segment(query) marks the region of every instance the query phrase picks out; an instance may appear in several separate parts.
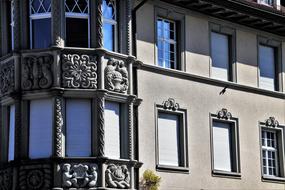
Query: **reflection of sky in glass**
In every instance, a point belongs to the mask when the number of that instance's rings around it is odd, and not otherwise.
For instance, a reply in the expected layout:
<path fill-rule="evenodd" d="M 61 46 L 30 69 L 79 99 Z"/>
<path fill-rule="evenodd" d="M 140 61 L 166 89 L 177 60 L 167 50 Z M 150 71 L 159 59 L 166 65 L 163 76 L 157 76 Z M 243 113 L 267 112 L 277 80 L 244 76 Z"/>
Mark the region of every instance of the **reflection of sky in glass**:
<path fill-rule="evenodd" d="M 43 0 L 42 2 L 39 0 L 31 0 L 32 10 L 32 14 L 39 13 L 43 13 L 50 12 L 51 10 L 51 0 Z"/>
<path fill-rule="evenodd" d="M 103 10 L 102 8 L 103 12 L 103 17 L 109 19 L 114 19 L 114 14 L 113 16 L 114 12 L 113 9 L 114 9 L 111 3 L 108 4 L 108 6 L 106 0 L 104 0 L 103 3 Z"/>
<path fill-rule="evenodd" d="M 103 2 L 102 8 L 104 20 L 103 29 L 103 36 L 104 48 L 105 48 L 110 51 L 114 51 L 115 49 L 114 45 L 115 43 L 115 27 L 117 23 L 116 24 L 115 10 L 115 6 L 114 2 L 110 1 L 107 5 L 107 1 L 105 0 Z"/>
<path fill-rule="evenodd" d="M 113 31 L 114 26 L 110 24 L 104 23 L 103 26 L 104 42 L 104 48 L 106 48 L 108 50 L 113 51 L 114 49 L 113 45 L 114 43 L 113 44 L 114 38 L 113 40 L 114 33 L 113 35 L 114 31 L 114 29 Z"/>

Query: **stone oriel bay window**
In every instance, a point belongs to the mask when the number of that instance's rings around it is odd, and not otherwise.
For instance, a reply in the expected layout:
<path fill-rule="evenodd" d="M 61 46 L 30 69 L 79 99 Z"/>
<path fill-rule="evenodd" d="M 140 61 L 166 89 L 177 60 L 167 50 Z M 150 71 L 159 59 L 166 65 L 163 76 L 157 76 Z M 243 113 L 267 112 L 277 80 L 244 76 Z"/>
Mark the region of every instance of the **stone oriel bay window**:
<path fill-rule="evenodd" d="M 157 170 L 168 171 L 187 172 L 189 171 L 188 166 L 187 126 L 187 111 L 180 108 L 178 103 L 176 103 L 174 99 L 170 98 L 161 105 L 157 104 L 155 108 L 156 110 L 156 166 Z"/>
<path fill-rule="evenodd" d="M 212 164 L 212 171 L 213 175 L 220 176 L 228 176 L 239 177 L 241 176 L 240 171 L 239 145 L 239 140 L 238 119 L 231 116 L 233 115 L 226 109 L 222 109 L 216 114 L 210 114 L 211 123 L 210 128 L 211 126 L 211 142 Z"/>
<path fill-rule="evenodd" d="M 259 123 L 260 129 L 260 139 L 261 163 L 262 179 L 265 180 L 285 181 L 285 177 L 284 156 L 284 126 L 280 125 L 278 121 L 273 117 L 268 118 L 265 122 L 261 122 Z"/>

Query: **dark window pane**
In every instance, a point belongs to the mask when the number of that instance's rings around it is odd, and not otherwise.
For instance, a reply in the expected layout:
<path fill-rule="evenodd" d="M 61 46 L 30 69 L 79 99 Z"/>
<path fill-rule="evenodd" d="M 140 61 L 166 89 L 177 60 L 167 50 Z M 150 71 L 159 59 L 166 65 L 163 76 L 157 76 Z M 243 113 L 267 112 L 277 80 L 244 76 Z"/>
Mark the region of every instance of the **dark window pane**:
<path fill-rule="evenodd" d="M 33 43 L 33 48 L 47 48 L 50 46 L 51 42 L 51 19 L 49 18 L 45 18 L 47 19 L 40 19 L 34 20 L 32 21 Z"/>
<path fill-rule="evenodd" d="M 111 5 L 113 4 L 108 4 L 108 6 L 106 0 L 104 0 L 103 3 L 102 7 L 103 13 L 103 17 L 109 19 L 115 19 L 114 10 L 113 6 Z"/>
<path fill-rule="evenodd" d="M 66 45 L 70 47 L 88 47 L 88 19 L 70 18 L 66 18 Z"/>

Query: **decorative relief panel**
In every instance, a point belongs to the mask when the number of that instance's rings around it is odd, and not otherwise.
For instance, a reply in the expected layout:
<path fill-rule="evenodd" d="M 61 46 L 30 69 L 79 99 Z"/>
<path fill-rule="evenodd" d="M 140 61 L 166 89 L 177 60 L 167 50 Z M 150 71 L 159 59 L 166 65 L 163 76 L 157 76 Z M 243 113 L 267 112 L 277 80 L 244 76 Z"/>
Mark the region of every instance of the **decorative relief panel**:
<path fill-rule="evenodd" d="M 12 175 L 11 171 L 12 173 L 11 169 L 4 169 L 6 170 L 1 170 L 0 173 L 0 189 L 3 190 L 9 190 L 11 189 L 12 181 Z"/>
<path fill-rule="evenodd" d="M 107 65 L 105 69 L 105 88 L 108 90 L 122 93 L 126 93 L 128 89 L 129 85 L 129 82 L 128 71 L 123 61 L 116 60 L 111 58 L 111 59 L 108 60 Z"/>
<path fill-rule="evenodd" d="M 22 89 L 26 90 L 39 89 L 46 89 L 51 87 L 53 83 L 52 70 L 53 56 L 48 54 L 44 55 L 42 55 L 37 57 L 35 56 L 28 56 L 24 58 L 24 60 L 22 68 Z"/>
<path fill-rule="evenodd" d="M 226 119 L 227 120 L 232 118 L 232 115 L 227 109 L 223 108 L 222 110 L 218 111 L 217 116 L 219 119 Z"/>
<path fill-rule="evenodd" d="M 97 182 L 97 175 L 98 177 L 97 170 L 98 166 L 94 164 L 92 165 L 80 164 L 74 165 L 68 164 L 64 164 L 62 167 L 62 186 L 64 187 L 73 188 L 71 187 L 78 188 L 92 188 L 96 186 Z"/>
<path fill-rule="evenodd" d="M 97 88 L 97 67 L 96 62 L 94 57 L 88 55 L 68 54 L 63 54 L 62 57 L 62 83 L 63 87 L 70 88 L 76 88 L 93 89 Z"/>
<path fill-rule="evenodd" d="M 117 188 L 126 189 L 130 188 L 130 174 L 128 169 L 126 165 L 121 165 L 109 164 L 106 171 L 105 172 L 105 178 L 107 187 L 113 188 Z"/>
<path fill-rule="evenodd" d="M 268 117 L 270 118 L 265 121 L 265 124 L 267 127 L 271 127 L 275 128 L 279 126 L 279 122 L 274 118 L 276 117 Z"/>
<path fill-rule="evenodd" d="M 51 189 L 51 169 L 49 165 L 32 165 L 28 166 L 24 166 L 20 167 L 19 180 L 20 189 L 25 190 L 29 189 L 30 190 L 46 190 Z"/>
<path fill-rule="evenodd" d="M 15 69 L 14 60 L 11 60 L 11 61 L 1 64 L 0 73 L 0 85 L 1 93 L 4 94 L 8 92 L 10 92 L 14 90 L 15 86 Z"/>
<path fill-rule="evenodd" d="M 179 104 L 175 102 L 176 101 L 172 98 L 167 99 L 169 100 L 163 102 L 163 105 L 164 109 L 171 110 L 175 111 L 179 109 Z"/>

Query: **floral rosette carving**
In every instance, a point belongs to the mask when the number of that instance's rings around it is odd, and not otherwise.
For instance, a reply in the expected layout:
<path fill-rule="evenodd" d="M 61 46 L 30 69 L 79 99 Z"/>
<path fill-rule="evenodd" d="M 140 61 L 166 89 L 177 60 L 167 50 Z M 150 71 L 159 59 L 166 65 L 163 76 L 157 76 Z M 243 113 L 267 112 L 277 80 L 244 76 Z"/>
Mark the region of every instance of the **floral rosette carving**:
<path fill-rule="evenodd" d="M 266 126 L 275 128 L 279 126 L 279 122 L 274 118 L 276 117 L 268 117 L 270 118 L 265 121 Z"/>
<path fill-rule="evenodd" d="M 226 119 L 227 120 L 232 118 L 232 115 L 227 109 L 223 108 L 222 110 L 218 111 L 217 116 L 219 119 Z"/>
<path fill-rule="evenodd" d="M 108 60 L 107 65 L 105 69 L 105 88 L 108 90 L 122 93 L 126 93 L 128 89 L 129 86 L 128 71 L 123 61 L 116 60 L 111 58 L 111 59 Z"/>
<path fill-rule="evenodd" d="M 93 89 L 97 88 L 97 72 L 96 74 L 97 68 L 95 58 L 88 55 L 66 54 L 63 55 L 62 66 L 62 81 L 63 87 L 70 88 L 76 88 Z"/>
<path fill-rule="evenodd" d="M 93 165 L 77 164 L 79 165 L 64 164 L 62 167 L 62 185 L 63 187 L 72 188 L 92 188 L 96 186 L 97 182 L 98 175 L 97 172 L 97 165 Z"/>
<path fill-rule="evenodd" d="M 107 187 L 114 188 L 118 188 L 125 189 L 130 188 L 130 174 L 128 169 L 126 165 L 121 165 L 123 166 L 113 164 L 109 164 L 105 172 L 105 178 L 107 186 Z"/>
<path fill-rule="evenodd" d="M 0 75 L 0 79 L 1 93 L 4 94 L 8 92 L 14 91 L 13 90 L 15 86 L 15 67 L 14 62 L 12 59 L 11 61 L 1 64 Z"/>
<path fill-rule="evenodd" d="M 51 87 L 53 83 L 52 70 L 53 56 L 51 55 L 43 55 L 38 57 L 32 56 L 28 56 L 24 58 L 24 61 L 22 70 L 22 87 L 24 90 L 39 89 L 46 89 Z"/>

